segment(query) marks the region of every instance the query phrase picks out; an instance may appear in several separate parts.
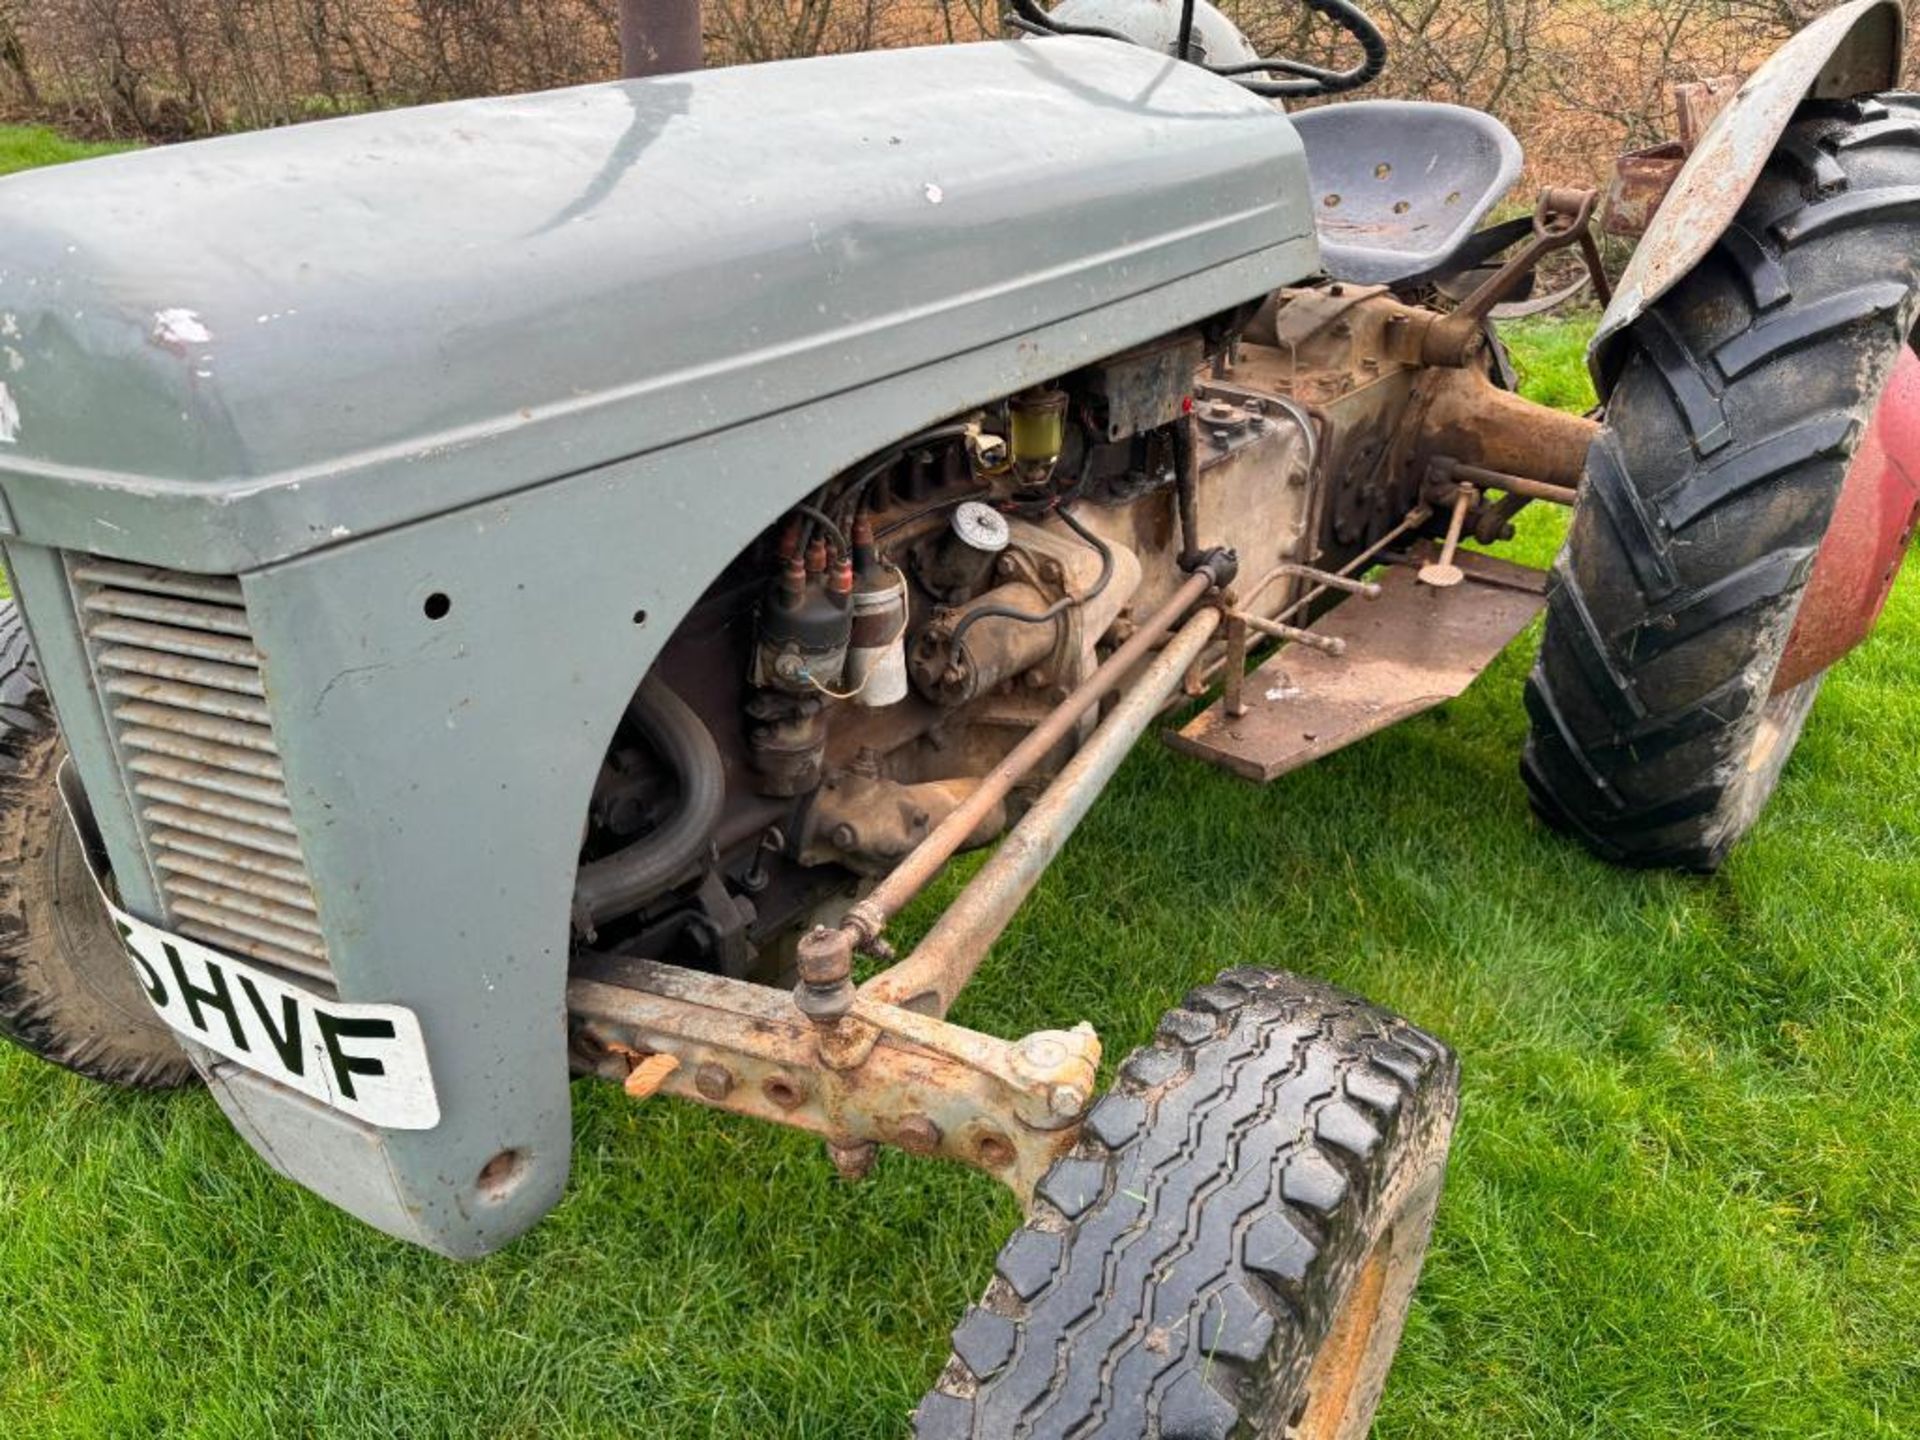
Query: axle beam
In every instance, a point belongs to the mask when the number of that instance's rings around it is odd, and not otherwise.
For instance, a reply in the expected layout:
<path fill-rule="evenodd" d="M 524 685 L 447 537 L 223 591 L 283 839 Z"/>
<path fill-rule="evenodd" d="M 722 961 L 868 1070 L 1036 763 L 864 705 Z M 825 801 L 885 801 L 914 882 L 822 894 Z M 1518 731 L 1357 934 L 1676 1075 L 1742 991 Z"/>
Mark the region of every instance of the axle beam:
<path fill-rule="evenodd" d="M 568 987 L 573 1068 L 623 1084 L 636 1099 L 660 1092 L 824 1137 L 843 1169 L 863 1170 L 880 1144 L 963 1163 L 999 1179 L 1025 1201 L 1053 1161 L 1071 1147 L 1095 1084 L 1101 1047 L 1090 1027 L 1039 1032 L 1011 1042 L 863 999 L 851 1018 L 875 1038 L 855 1065 L 824 1064 L 815 1028 L 782 991 L 641 959 L 594 955 Z"/>

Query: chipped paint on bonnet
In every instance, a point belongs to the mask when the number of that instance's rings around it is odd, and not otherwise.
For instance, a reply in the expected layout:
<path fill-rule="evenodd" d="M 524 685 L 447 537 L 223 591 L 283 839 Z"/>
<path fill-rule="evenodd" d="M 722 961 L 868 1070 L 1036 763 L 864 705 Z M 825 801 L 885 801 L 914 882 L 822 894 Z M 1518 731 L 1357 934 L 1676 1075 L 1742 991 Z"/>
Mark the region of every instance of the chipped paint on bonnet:
<path fill-rule="evenodd" d="M 198 315 L 193 310 L 182 308 L 169 308 L 155 312 L 153 335 L 154 342 L 169 347 L 185 347 L 210 343 L 213 337 Z"/>

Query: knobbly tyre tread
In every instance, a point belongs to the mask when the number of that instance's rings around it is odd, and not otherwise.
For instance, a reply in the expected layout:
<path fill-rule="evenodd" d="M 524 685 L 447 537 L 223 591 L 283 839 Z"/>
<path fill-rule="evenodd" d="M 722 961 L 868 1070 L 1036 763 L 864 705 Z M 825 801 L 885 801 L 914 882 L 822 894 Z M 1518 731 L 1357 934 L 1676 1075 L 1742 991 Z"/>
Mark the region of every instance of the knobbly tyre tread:
<path fill-rule="evenodd" d="M 1772 682 L 1846 473 L 1920 303 L 1920 97 L 1893 95 L 1860 101 L 1809 103 L 1795 119 L 1740 212 L 1702 265 L 1633 324 L 1567 543 L 1552 571 L 1545 636 L 1525 694 L 1532 727 L 1521 767 L 1536 813 L 1612 861 L 1713 871 L 1757 816 L 1802 725 L 1819 677 L 1776 697 Z M 1769 712 L 1783 737 L 1764 764 L 1748 765 Z"/>
<path fill-rule="evenodd" d="M 79 850 L 57 790 L 57 774 L 65 752 L 23 621 L 13 601 L 0 602 L 0 1037 L 56 1064 L 97 1081 L 134 1089 L 171 1089 L 194 1078 L 192 1065 L 169 1031 L 145 1006 L 132 972 L 104 914 L 91 927 L 56 923 L 57 904 L 98 903 L 83 887 L 92 883 L 69 868 L 57 881 L 53 857 L 64 849 L 62 864 L 80 865 Z M 62 939 L 81 934 L 90 941 L 79 954 L 62 948 Z"/>
<path fill-rule="evenodd" d="M 1030 1220 L 1004 1246 L 984 1298 L 954 1329 L 950 1362 L 915 1414 L 917 1440 L 1145 1440 L 1217 1440 L 1274 1433 L 1291 1417 L 1335 1304 L 1390 1218 L 1380 1212 L 1423 1186 L 1410 1256 L 1416 1274 L 1457 1105 L 1458 1064 L 1445 1045 L 1397 1017 L 1333 988 L 1268 971 L 1231 969 L 1162 1018 L 1154 1043 L 1134 1052 L 1085 1122 L 1077 1144 L 1041 1181 Z M 1389 1358 L 1404 1314 L 1404 1293 L 1385 1344 Z"/>

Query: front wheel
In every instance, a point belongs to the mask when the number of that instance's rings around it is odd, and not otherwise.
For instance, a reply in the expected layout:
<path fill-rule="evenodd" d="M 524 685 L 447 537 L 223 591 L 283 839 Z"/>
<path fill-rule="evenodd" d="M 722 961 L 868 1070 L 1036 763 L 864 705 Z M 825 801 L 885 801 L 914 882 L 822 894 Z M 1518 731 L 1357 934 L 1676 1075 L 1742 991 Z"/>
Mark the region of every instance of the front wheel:
<path fill-rule="evenodd" d="M 1880 613 L 1920 514 L 1920 366 L 1909 349 L 1920 291 L 1920 100 L 1810 103 L 1785 134 L 1750 196 L 1707 260 L 1633 324 L 1567 543 L 1555 566 L 1542 651 L 1526 690 L 1532 728 L 1522 769 L 1537 812 L 1614 861 L 1712 871 L 1757 819 L 1801 733 L 1827 667 L 1868 632 Z"/>
<path fill-rule="evenodd" d="M 1445 1046 L 1405 1022 L 1342 992 L 1267 971 L 1236 970 L 1197 990 L 1162 1020 L 1155 1044 L 1135 1052 L 1084 1124 L 1079 1144 L 1040 1184 L 1033 1217 L 1003 1249 L 984 1299 L 954 1330 L 951 1362 L 915 1415 L 918 1440 L 1361 1440 L 1367 1433 L 1401 1334 L 1434 1220 L 1457 1103 L 1457 1064 Z"/>
<path fill-rule="evenodd" d="M 65 752 L 19 611 L 11 601 L 0 603 L 0 1037 L 91 1079 L 130 1088 L 157 1089 L 184 1085 L 195 1074 L 187 1056 L 146 1002 L 87 865 L 79 838 L 64 811 L 56 780 Z"/>

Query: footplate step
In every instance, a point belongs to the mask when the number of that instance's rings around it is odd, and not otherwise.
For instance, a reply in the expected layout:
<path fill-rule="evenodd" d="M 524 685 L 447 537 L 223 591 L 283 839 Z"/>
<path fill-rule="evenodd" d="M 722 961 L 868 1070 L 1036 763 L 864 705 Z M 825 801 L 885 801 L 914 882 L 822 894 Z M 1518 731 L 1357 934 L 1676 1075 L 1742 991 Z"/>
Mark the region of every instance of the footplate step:
<path fill-rule="evenodd" d="M 1166 740 L 1176 748 L 1250 779 L 1267 782 L 1462 693 L 1545 606 L 1545 572 L 1464 551 L 1456 558 L 1467 582 L 1441 590 L 1417 582 L 1415 567 L 1394 566 L 1381 575 L 1382 597 L 1372 602 L 1345 601 L 1314 627 L 1316 633 L 1346 641 L 1345 653 L 1338 656 L 1300 645 L 1286 645 L 1248 676 L 1243 692 L 1248 713 L 1232 718 L 1220 700 Z"/>

